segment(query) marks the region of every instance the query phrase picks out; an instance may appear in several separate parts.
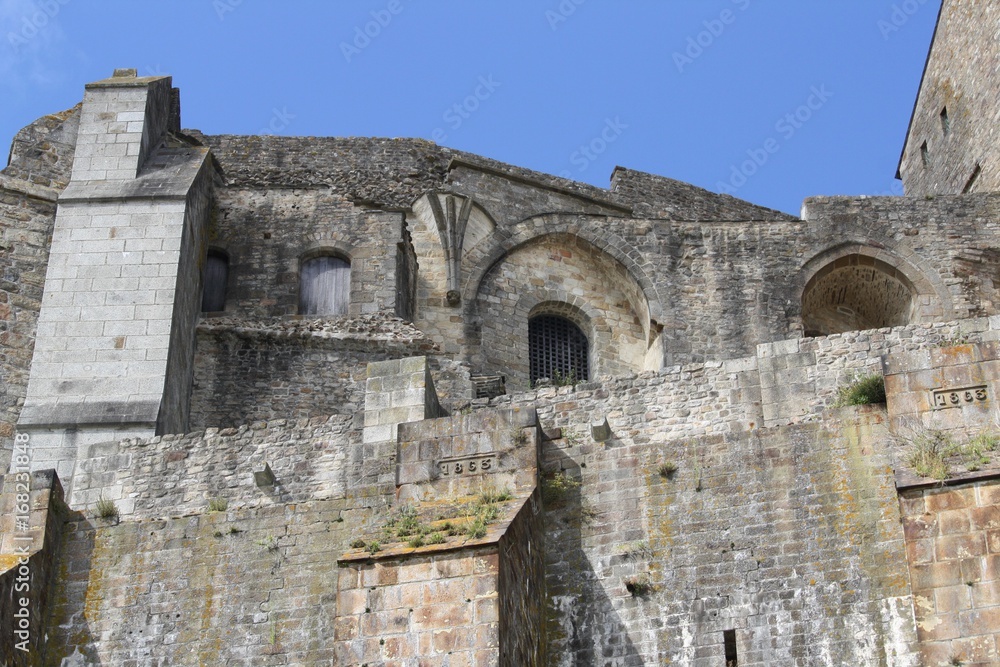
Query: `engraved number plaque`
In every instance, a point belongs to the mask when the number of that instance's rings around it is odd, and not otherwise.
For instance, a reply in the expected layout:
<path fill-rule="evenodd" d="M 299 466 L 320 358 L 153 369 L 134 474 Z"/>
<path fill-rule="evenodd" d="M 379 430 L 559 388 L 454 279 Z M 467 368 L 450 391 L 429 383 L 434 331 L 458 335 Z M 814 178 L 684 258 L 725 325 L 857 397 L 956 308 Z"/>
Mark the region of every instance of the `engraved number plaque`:
<path fill-rule="evenodd" d="M 932 395 L 932 404 L 935 409 L 940 409 L 960 406 L 978 403 L 986 401 L 988 397 L 987 388 L 984 384 L 977 386 L 952 389 L 943 389 L 933 390 Z"/>
<path fill-rule="evenodd" d="M 496 471 L 496 459 L 495 455 L 480 455 L 478 456 L 439 460 L 438 465 L 441 476 L 452 476 L 488 473 Z"/>

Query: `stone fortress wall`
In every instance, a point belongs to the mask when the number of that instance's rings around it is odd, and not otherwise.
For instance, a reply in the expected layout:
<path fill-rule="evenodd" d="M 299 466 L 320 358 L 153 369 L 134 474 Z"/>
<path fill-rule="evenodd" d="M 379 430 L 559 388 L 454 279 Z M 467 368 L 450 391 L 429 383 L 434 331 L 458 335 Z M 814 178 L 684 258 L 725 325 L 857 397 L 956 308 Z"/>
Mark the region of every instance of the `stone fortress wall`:
<path fill-rule="evenodd" d="M 1000 202 L 984 157 L 976 187 L 934 185 L 914 171 L 912 142 L 924 132 L 944 76 L 957 68 L 955 28 L 981 2 L 946 2 L 901 167 L 911 197 L 816 197 L 805 200 L 801 219 L 659 176 L 618 168 L 606 190 L 413 140 L 211 136 L 179 128 L 179 95 L 168 77 L 140 78 L 127 69 L 87 87 L 82 107 L 44 118 L 20 132 L 0 181 L 0 462 L 11 464 L 0 497 L 0 590 L 10 596 L 22 567 L 31 568 L 31 652 L 16 652 L 15 665 L 143 664 L 540 665 L 608 664 L 885 665 L 991 664 L 1000 661 L 1000 518 L 997 464 L 967 449 L 1000 426 L 1000 305 L 996 292 Z M 565 317 L 586 335 L 590 377 L 578 383 L 529 382 L 528 320 L 538 314 Z M 326 256 L 350 268 L 341 315 L 302 316 L 304 266 Z M 838 389 L 866 372 L 886 375 L 887 406 L 835 407 Z M 209 256 L 225 260 L 224 309 L 198 314 Z M 943 481 L 921 476 L 913 457 L 931 438 L 949 467 Z M 941 159 L 957 175 L 988 137 L 981 132 Z M 394 534 L 408 520 L 426 528 L 427 542 Z M 479 532 L 458 530 L 484 509 L 493 513 Z M 0 626 L 15 627 L 14 604 L 0 609 Z M 951 141 L 967 136 L 955 116 Z"/>
<path fill-rule="evenodd" d="M 755 357 L 671 368 L 634 376 L 477 401 L 472 417 L 511 405 L 536 409 L 547 439 L 542 442 L 542 475 L 563 474 L 582 484 L 549 501 L 545 526 L 547 651 L 570 664 L 613 649 L 618 658 L 698 663 L 719 660 L 723 630 L 738 631 L 740 659 L 748 664 L 783 664 L 804 653 L 817 664 L 850 654 L 860 664 L 919 664 L 904 537 L 900 528 L 893 471 L 901 456 L 879 410 L 829 409 L 833 391 L 850 372 L 879 366 L 883 353 L 943 349 L 957 342 L 993 341 L 1000 337 L 1000 322 L 994 318 L 815 338 L 816 348 L 804 351 L 790 341 L 761 346 Z M 129 657 L 148 651 L 178 659 L 191 649 L 206 657 L 210 637 L 224 637 L 225 657 L 247 650 L 290 653 L 311 661 L 327 654 L 309 648 L 315 632 L 324 632 L 326 608 L 317 602 L 305 616 L 292 613 L 311 581 L 339 581 L 328 565 L 330 552 L 345 552 L 358 532 L 391 512 L 395 486 L 378 482 L 389 459 L 369 459 L 357 424 L 343 416 L 290 422 L 284 420 L 91 447 L 76 479 L 77 506 L 92 506 L 100 496 L 116 500 L 123 516 L 117 526 L 78 518 L 64 569 L 56 616 L 69 614 L 87 599 L 101 611 L 86 627 L 70 622 L 55 643 L 72 653 Z M 447 628 L 457 618 L 440 611 L 432 621 L 391 606 L 366 594 L 360 602 L 337 601 L 348 628 L 331 630 L 344 641 L 337 650 L 372 662 L 419 652 L 399 645 L 421 631 Z M 172 585 L 168 604 L 161 587 L 143 584 L 150 560 L 122 560 L 122 553 L 148 553 L 157 561 L 148 581 L 165 578 L 182 554 L 195 554 L 191 578 Z M 490 573 L 501 565 L 474 565 L 484 554 L 471 549 L 468 563 L 446 566 L 458 579 L 432 586 L 447 609 L 450 588 L 468 586 L 461 572 Z M 387 582 L 402 586 L 381 560 L 356 572 L 378 590 Z M 193 613 L 208 635 L 164 645 Z M 656 591 L 639 599 L 627 591 L 624 581 L 646 575 Z M 782 381 L 781 374 L 817 370 L 811 391 Z M 165 609 L 152 621 L 111 611 L 128 605 Z M 250 582 L 273 581 L 269 605 L 242 591 Z M 267 462 L 277 484 L 260 488 L 252 474 Z M 992 494 L 993 482 L 984 479 L 955 492 Z M 405 559 L 406 564 L 441 569 L 433 555 Z M 667 481 L 657 471 L 666 460 L 679 464 L 676 475 Z M 765 417 L 762 384 L 778 389 Z M 611 437 L 596 441 L 592 425 L 607 421 Z M 208 501 L 225 497 L 227 512 L 206 512 Z M 986 571 L 976 581 L 983 591 L 1000 584 Z M 263 610 L 243 617 L 228 599 Z M 233 618 L 242 629 L 239 642 L 224 630 Z M 453 611 L 474 624 L 477 606 Z M 984 543 L 983 551 L 964 558 L 993 563 Z M 293 579 L 280 573 L 288 561 L 300 567 Z M 303 537 L 302 520 L 320 533 Z M 932 570 L 922 581 L 941 581 Z M 737 492 L 748 502 L 731 504 Z M 920 526 L 936 522 L 921 514 Z M 858 632 L 871 639 L 858 645 Z"/>
<path fill-rule="evenodd" d="M 1000 9 L 993 3 L 985 1 L 971 2 L 942 2 L 932 49 L 928 57 L 900 161 L 898 175 L 902 178 L 906 194 L 913 196 L 985 192 L 994 192 L 1000 189 L 1000 158 L 996 125 L 1000 117 L 993 92 L 1000 83 L 993 49 L 983 47 L 996 42 L 996 27 Z"/>

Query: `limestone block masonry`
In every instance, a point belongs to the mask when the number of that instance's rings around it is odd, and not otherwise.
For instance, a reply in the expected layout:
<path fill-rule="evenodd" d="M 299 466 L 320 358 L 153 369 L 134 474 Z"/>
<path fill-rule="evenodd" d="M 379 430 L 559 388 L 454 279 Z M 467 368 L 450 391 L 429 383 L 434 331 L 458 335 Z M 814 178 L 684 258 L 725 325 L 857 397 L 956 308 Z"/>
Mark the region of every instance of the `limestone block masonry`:
<path fill-rule="evenodd" d="M 20 414 L 19 429 L 32 434 L 35 467 L 58 469 L 72 503 L 75 461 L 80 448 L 103 441 L 186 430 L 195 327 L 199 306 L 201 252 L 208 213 L 210 165 L 205 149 L 170 146 L 167 142 L 170 96 L 170 77 L 136 78 L 131 72 L 88 86 L 82 110 L 72 179 L 59 198 L 25 404 Z"/>
<path fill-rule="evenodd" d="M 86 86 L 82 103 L 19 131 L 0 179 L 0 464 L 12 463 L 0 504 L 0 665 L 335 665 L 347 667 L 800 666 L 932 667 L 1000 664 L 1000 194 L 996 186 L 996 38 L 996 2 L 945 0 L 900 168 L 912 197 L 812 197 L 798 218 L 656 175 L 617 167 L 606 190 L 412 139 L 209 136 L 180 126 L 179 94 L 168 77 L 138 77 L 132 69 Z M 885 388 L 886 404 L 846 406 L 860 379 Z M 299 306 L 328 283 L 337 285 L 337 315 Z M 28 651 L 16 647 L 19 614 L 27 613 Z"/>

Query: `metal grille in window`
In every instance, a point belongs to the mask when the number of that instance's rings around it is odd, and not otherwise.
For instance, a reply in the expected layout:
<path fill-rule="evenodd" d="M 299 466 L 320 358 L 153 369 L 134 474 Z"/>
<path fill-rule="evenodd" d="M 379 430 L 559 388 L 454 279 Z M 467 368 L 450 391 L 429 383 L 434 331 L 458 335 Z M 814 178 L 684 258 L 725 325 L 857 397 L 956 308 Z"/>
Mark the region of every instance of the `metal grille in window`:
<path fill-rule="evenodd" d="M 581 330 L 569 320 L 558 316 L 542 315 L 529 319 L 529 345 L 530 379 L 532 384 L 541 378 L 549 378 L 556 382 L 569 381 L 585 381 L 589 379 L 588 356 L 588 340 Z"/>

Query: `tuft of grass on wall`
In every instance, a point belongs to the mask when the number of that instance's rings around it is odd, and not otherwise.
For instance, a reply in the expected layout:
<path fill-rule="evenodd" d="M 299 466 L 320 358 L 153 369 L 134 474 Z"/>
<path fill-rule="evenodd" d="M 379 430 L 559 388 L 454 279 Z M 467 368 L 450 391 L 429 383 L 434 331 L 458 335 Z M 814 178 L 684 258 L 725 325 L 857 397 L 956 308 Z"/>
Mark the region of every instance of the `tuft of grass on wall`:
<path fill-rule="evenodd" d="M 98 517 L 109 520 L 117 520 L 119 517 L 119 510 L 114 500 L 107 499 L 101 496 L 96 503 L 95 510 Z"/>
<path fill-rule="evenodd" d="M 992 432 L 983 432 L 963 443 L 955 441 L 947 432 L 931 429 L 921 429 L 909 438 L 904 439 L 911 449 L 905 463 L 919 476 L 931 478 L 943 482 L 952 476 L 951 465 L 961 465 L 967 472 L 974 472 L 991 463 L 991 455 L 1000 448 L 1000 435 Z"/>
<path fill-rule="evenodd" d="M 949 469 L 945 459 L 950 453 L 954 446 L 948 436 L 940 431 L 927 430 L 916 435 L 913 439 L 911 452 L 907 460 L 908 465 L 913 468 L 917 475 L 943 481 L 949 477 Z"/>
<path fill-rule="evenodd" d="M 672 479 L 678 469 L 678 465 L 672 461 L 666 461 L 658 464 L 657 471 L 659 476 L 665 479 Z"/>
<path fill-rule="evenodd" d="M 634 597 L 638 597 L 646 595 L 653 591 L 653 586 L 647 576 L 634 576 L 625 579 L 624 584 L 627 591 Z"/>
<path fill-rule="evenodd" d="M 542 495 L 543 503 L 555 507 L 565 502 L 567 495 L 581 486 L 580 482 L 572 478 L 560 471 L 549 477 L 542 480 Z"/>
<path fill-rule="evenodd" d="M 227 510 L 228 506 L 228 499 L 215 497 L 210 499 L 208 503 L 208 512 L 223 512 Z"/>
<path fill-rule="evenodd" d="M 885 403 L 886 397 L 884 378 L 880 373 L 872 372 L 856 376 L 848 385 L 839 388 L 834 406 L 838 407 Z"/>

